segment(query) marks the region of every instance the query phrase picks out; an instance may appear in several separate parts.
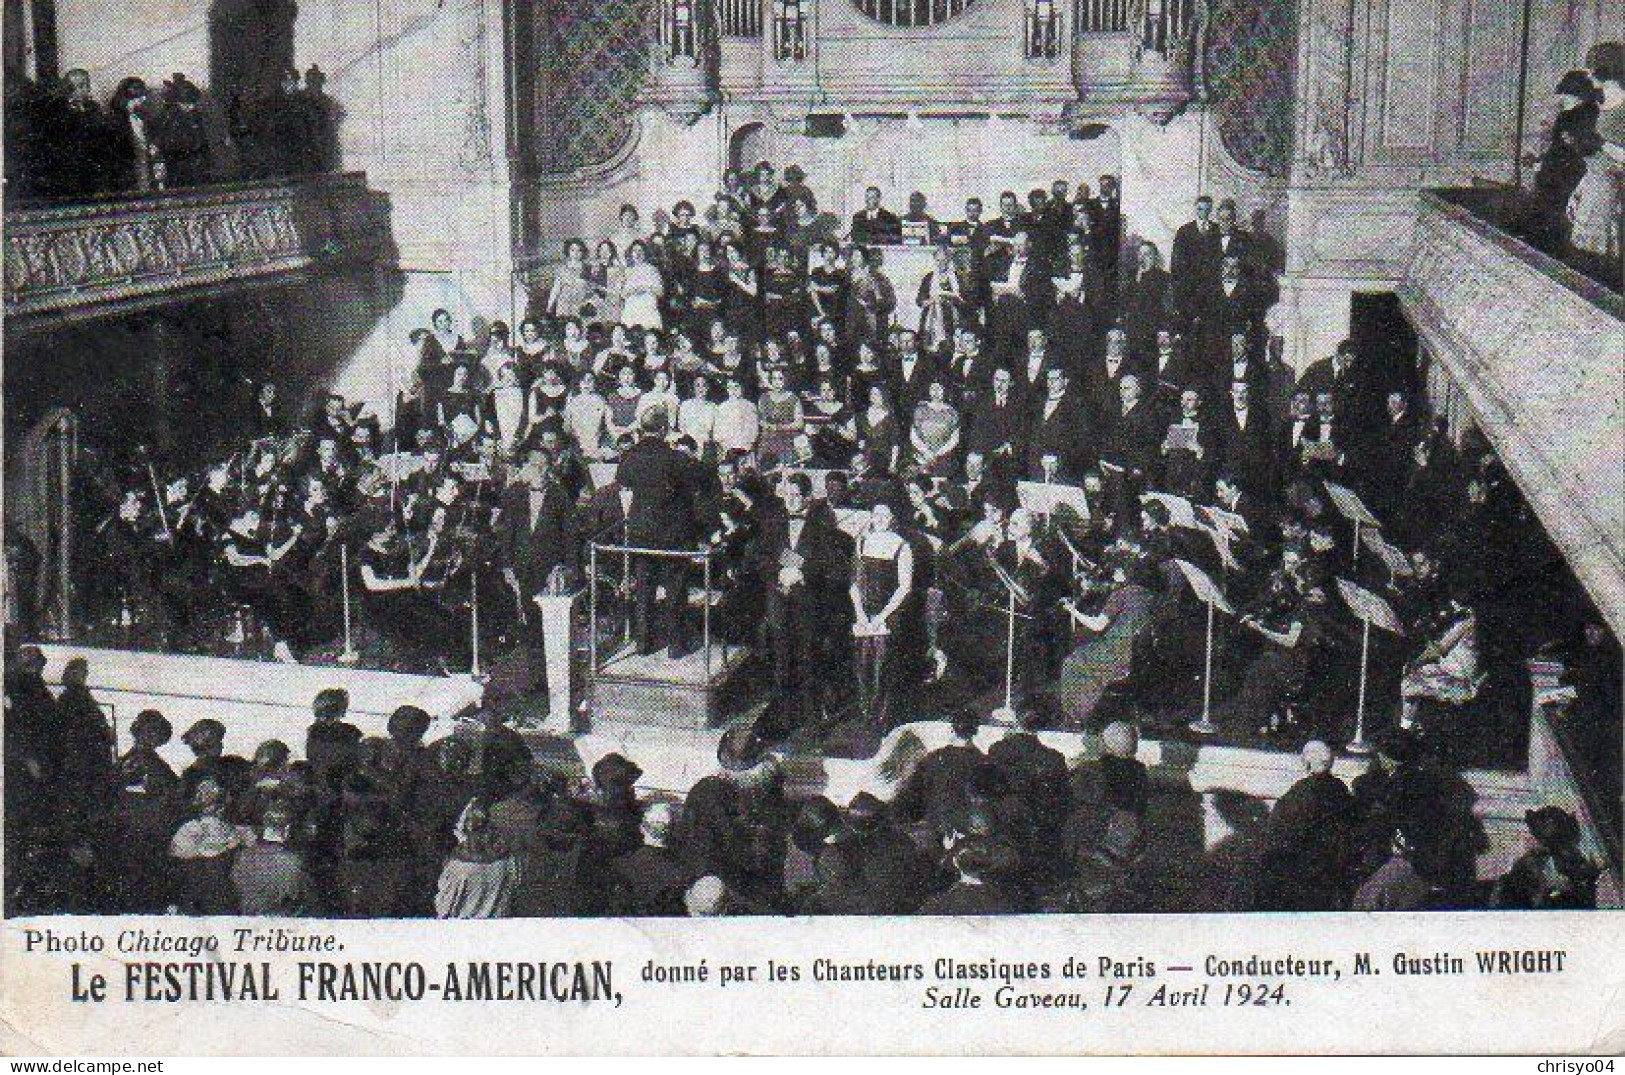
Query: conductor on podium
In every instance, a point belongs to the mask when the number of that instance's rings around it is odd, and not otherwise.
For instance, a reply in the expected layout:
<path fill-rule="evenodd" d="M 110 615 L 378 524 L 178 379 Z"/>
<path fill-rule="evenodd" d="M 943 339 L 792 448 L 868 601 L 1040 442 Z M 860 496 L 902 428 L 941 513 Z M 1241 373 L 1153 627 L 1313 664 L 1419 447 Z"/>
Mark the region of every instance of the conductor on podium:
<path fill-rule="evenodd" d="M 639 439 L 626 451 L 617 469 L 617 482 L 633 495 L 627 521 L 627 538 L 631 546 L 654 550 L 698 550 L 705 530 L 698 513 L 704 490 L 698 463 L 667 443 L 667 416 L 662 409 L 650 409 L 640 419 Z M 691 563 L 686 558 L 642 555 L 634 556 L 634 638 L 639 654 L 651 654 L 664 643 L 672 660 L 686 656 L 696 648 L 689 637 L 684 616 Z M 652 630 L 657 594 L 663 595 L 659 602 L 660 630 Z"/>

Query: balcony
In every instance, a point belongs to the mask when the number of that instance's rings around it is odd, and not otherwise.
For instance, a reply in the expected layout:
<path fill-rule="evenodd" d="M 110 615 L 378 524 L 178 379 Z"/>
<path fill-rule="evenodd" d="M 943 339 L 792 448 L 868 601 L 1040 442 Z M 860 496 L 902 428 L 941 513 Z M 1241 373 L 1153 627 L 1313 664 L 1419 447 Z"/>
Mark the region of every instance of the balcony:
<path fill-rule="evenodd" d="M 1625 345 L 1625 297 L 1532 247 L 1497 224 L 1506 192 L 1478 189 L 1421 192 L 1414 245 L 1397 292 L 1422 341 L 1466 397 L 1476 419 L 1617 636 L 1625 638 L 1625 384 L 1620 374 Z"/>
<path fill-rule="evenodd" d="M 8 208 L 5 214 L 4 309 L 7 334 L 272 283 L 332 267 L 361 266 L 393 257 L 385 197 L 367 189 L 364 174 L 353 173 L 31 206 Z"/>

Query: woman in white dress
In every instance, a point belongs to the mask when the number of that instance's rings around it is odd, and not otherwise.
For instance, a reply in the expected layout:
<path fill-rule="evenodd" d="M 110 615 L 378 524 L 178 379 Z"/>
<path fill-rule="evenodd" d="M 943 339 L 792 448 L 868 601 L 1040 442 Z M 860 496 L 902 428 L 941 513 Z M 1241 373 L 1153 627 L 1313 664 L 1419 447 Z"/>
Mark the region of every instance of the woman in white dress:
<path fill-rule="evenodd" d="M 660 331 L 663 326 L 659 303 L 664 294 L 664 282 L 658 267 L 650 262 L 646 244 L 638 240 L 627 249 L 624 282 L 624 300 L 619 321 L 630 329 L 639 327 L 652 331 Z"/>
<path fill-rule="evenodd" d="M 596 376 L 589 371 L 580 376 L 577 393 L 570 397 L 564 408 L 564 420 L 566 431 L 576 443 L 584 458 L 595 461 L 604 458 L 604 434 L 607 426 L 608 404 L 598 390 Z"/>
<path fill-rule="evenodd" d="M 636 414 L 640 425 L 646 412 L 658 409 L 665 415 L 665 429 L 675 429 L 678 425 L 680 402 L 673 387 L 669 370 L 660 369 L 652 372 L 652 387 L 642 395 L 638 402 Z"/>
<path fill-rule="evenodd" d="M 717 417 L 717 405 L 711 397 L 711 386 L 704 377 L 694 377 L 688 397 L 681 400 L 679 405 L 677 427 L 680 433 L 694 439 L 704 457 L 709 458 L 708 454 L 713 446 L 715 424 Z"/>
<path fill-rule="evenodd" d="M 718 405 L 714 427 L 714 436 L 719 452 L 724 458 L 735 451 L 749 451 L 754 449 L 760 430 L 759 416 L 755 404 L 744 396 L 743 382 L 739 377 L 729 377 L 726 383 L 726 399 Z"/>
<path fill-rule="evenodd" d="M 556 271 L 547 302 L 547 310 L 554 318 L 580 318 L 592 301 L 593 290 L 589 275 L 586 245 L 580 239 L 569 239 L 564 244 L 564 260 Z"/>
<path fill-rule="evenodd" d="M 511 457 L 516 451 L 526 427 L 526 398 L 524 390 L 519 383 L 515 364 L 511 360 L 497 368 L 494 385 L 487 396 L 486 417 L 505 454 Z"/>

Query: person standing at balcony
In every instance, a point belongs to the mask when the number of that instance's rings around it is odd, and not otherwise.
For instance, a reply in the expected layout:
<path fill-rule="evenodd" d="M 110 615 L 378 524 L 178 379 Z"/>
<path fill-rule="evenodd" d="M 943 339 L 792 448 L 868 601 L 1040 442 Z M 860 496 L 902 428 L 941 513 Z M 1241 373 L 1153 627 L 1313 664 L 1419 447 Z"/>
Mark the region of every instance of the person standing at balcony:
<path fill-rule="evenodd" d="M 140 78 L 128 77 L 119 83 L 111 100 L 109 109 L 117 136 L 111 147 L 114 154 L 115 180 L 118 190 L 150 191 L 153 184 L 153 163 L 159 157 L 146 84 Z"/>
<path fill-rule="evenodd" d="M 84 69 L 76 68 L 67 72 L 62 81 L 60 95 L 53 94 L 40 104 L 39 141 L 45 156 L 41 178 L 42 192 L 59 197 L 111 190 L 115 185 L 113 144 L 118 132 L 108 113 L 92 96 L 89 75 Z"/>
<path fill-rule="evenodd" d="M 212 159 L 209 139 L 200 108 L 201 91 L 182 74 L 176 74 L 164 86 L 165 109 L 157 118 L 155 137 L 158 152 L 165 165 L 167 186 L 173 188 L 189 187 L 207 183 L 212 177 Z"/>

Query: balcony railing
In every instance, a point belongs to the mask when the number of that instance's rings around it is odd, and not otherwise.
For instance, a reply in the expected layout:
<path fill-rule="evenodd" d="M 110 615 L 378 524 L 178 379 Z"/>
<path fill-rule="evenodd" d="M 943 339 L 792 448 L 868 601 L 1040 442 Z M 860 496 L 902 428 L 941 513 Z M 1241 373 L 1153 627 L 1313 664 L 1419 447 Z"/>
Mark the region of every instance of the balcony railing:
<path fill-rule="evenodd" d="M 718 16 L 721 36 L 725 38 L 760 38 L 763 29 L 762 0 L 718 0 Z"/>
<path fill-rule="evenodd" d="M 188 292 L 222 290 L 281 277 L 329 264 L 372 261 L 387 255 L 390 248 L 387 208 L 381 196 L 368 190 L 362 173 L 272 181 L 9 209 L 5 215 L 4 306 L 8 331 L 158 304 Z"/>
<path fill-rule="evenodd" d="M 1077 24 L 1082 33 L 1122 33 L 1128 31 L 1130 18 L 1130 0 L 1077 0 Z"/>
<path fill-rule="evenodd" d="M 1620 355 L 1625 352 L 1625 298 L 1519 239 L 1494 223 L 1496 191 L 1423 191 L 1420 196 L 1415 243 L 1397 292 L 1428 351 L 1447 371 L 1528 500 L 1618 636 L 1625 636 L 1625 532 L 1620 525 L 1620 505 L 1625 502 L 1625 386 L 1619 374 Z"/>

